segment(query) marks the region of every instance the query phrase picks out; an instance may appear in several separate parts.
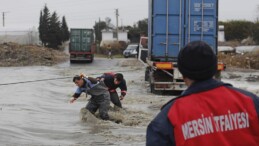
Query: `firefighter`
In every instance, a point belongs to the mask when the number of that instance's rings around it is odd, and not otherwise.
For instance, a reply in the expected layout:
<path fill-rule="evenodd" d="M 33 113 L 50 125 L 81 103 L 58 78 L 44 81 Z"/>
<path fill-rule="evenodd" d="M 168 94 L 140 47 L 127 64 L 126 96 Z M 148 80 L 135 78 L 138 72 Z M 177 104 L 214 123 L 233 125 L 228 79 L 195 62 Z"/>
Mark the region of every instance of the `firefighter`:
<path fill-rule="evenodd" d="M 99 112 L 101 119 L 105 120 L 109 120 L 108 109 L 109 111 L 110 101 L 110 95 L 108 89 L 105 85 L 103 81 L 98 81 L 94 78 L 90 77 L 88 77 L 82 74 L 83 75 L 78 76 L 77 74 L 73 79 L 73 81 L 78 87 L 71 100 L 70 99 L 70 103 L 72 103 L 77 99 L 78 99 L 82 92 L 92 95 L 91 99 L 89 101 L 86 106 L 86 109 L 92 113 L 93 115 L 99 108 Z"/>
<path fill-rule="evenodd" d="M 110 95 L 111 101 L 114 105 L 120 108 L 122 108 L 122 105 L 120 100 L 123 100 L 127 92 L 127 88 L 126 81 L 121 73 L 104 73 L 103 75 L 97 78 L 97 80 L 105 81 L 104 82 L 107 87 L 108 87 Z M 121 92 L 121 94 L 119 97 L 116 89 L 119 88 L 120 88 Z"/>
<path fill-rule="evenodd" d="M 203 41 L 196 41 L 190 43 L 179 52 L 178 59 L 178 67 L 188 88 L 177 98 L 173 99 L 163 106 L 160 112 L 148 126 L 147 130 L 146 141 L 146 146 L 193 146 L 197 145 L 202 146 L 259 146 L 259 98 L 255 95 L 249 92 L 236 88 L 229 84 L 218 81 L 213 78 L 217 70 L 217 58 L 211 47 Z"/>

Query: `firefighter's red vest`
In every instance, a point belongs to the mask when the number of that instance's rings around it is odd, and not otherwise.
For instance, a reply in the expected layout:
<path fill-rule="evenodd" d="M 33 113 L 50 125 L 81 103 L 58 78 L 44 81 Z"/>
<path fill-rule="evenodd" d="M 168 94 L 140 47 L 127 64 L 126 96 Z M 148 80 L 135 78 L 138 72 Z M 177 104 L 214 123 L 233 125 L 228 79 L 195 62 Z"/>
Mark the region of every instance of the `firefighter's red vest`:
<path fill-rule="evenodd" d="M 203 92 L 192 94 L 176 100 L 171 108 L 168 113 L 168 117 L 170 121 L 174 128 L 174 134 L 175 138 L 176 146 L 245 146 L 259 146 L 259 125 L 258 116 L 255 109 L 255 104 L 251 98 L 235 90 L 223 86 L 216 88 Z"/>

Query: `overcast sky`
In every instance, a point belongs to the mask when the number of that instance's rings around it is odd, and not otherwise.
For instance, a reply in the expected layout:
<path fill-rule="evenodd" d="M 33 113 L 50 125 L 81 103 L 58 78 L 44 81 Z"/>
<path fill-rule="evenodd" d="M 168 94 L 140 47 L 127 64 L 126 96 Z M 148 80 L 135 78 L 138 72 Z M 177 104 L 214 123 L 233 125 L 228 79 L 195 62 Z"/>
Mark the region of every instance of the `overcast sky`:
<path fill-rule="evenodd" d="M 51 12 L 56 11 L 60 17 L 65 16 L 69 27 L 79 27 L 92 28 L 95 22 L 100 18 L 103 20 L 107 17 L 109 17 L 112 19 L 112 23 L 115 24 L 115 9 L 118 8 L 120 16 L 119 17 L 119 25 L 132 25 L 139 20 L 143 19 L 148 17 L 148 0 L 0 0 L 0 13 L 5 12 L 5 24 L 6 28 L 22 29 L 32 28 L 33 26 L 38 27 L 39 17 L 40 11 L 46 3 Z M 219 0 L 219 20 L 223 21 L 240 19 L 254 21 L 259 14 L 257 8 L 259 4 L 259 0 Z M 0 25 L 0 29 L 3 28 L 2 21 L 2 16 L 1 14 Z"/>

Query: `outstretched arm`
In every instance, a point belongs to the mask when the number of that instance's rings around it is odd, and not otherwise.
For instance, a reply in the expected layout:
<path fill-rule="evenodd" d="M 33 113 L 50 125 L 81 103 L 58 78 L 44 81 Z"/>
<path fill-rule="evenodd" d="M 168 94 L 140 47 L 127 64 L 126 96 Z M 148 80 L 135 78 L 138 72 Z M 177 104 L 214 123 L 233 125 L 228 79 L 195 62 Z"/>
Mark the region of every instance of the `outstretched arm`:
<path fill-rule="evenodd" d="M 80 96 L 82 92 L 80 89 L 81 88 L 77 88 L 76 92 L 74 94 L 70 100 L 70 103 L 72 103 L 76 101 Z"/>
<path fill-rule="evenodd" d="M 70 103 L 73 103 L 77 100 L 80 95 L 74 94 L 72 98 L 70 99 Z"/>

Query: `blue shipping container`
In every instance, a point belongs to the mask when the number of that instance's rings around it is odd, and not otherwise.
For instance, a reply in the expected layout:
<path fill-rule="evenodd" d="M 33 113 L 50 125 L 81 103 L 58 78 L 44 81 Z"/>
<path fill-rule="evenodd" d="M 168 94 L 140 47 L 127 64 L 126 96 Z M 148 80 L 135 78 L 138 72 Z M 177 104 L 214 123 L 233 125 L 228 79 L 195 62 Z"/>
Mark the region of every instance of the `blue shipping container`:
<path fill-rule="evenodd" d="M 209 44 L 213 48 L 216 54 L 217 50 L 217 37 L 218 15 L 218 0 L 149 0 L 149 35 L 148 33 L 149 41 L 149 59 L 153 61 L 177 61 L 176 59 L 180 49 L 184 47 L 188 43 L 192 41 L 198 40 L 202 40 Z"/>

